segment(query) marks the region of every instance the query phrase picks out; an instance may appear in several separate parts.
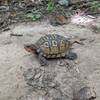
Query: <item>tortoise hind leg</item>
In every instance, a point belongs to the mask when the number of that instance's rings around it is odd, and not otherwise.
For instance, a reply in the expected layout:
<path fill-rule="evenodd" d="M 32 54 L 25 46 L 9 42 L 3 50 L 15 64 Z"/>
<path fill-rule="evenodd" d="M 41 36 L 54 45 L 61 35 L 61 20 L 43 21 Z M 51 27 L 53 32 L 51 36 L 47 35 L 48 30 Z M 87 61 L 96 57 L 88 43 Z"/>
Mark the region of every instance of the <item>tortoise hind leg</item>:
<path fill-rule="evenodd" d="M 39 58 L 41 66 L 43 66 L 48 65 L 47 60 L 46 61 L 45 56 L 44 58 L 42 53 L 40 53 L 39 56 Z"/>
<path fill-rule="evenodd" d="M 77 59 L 77 54 L 71 51 L 70 50 L 67 54 L 66 52 L 66 59 L 73 60 Z"/>

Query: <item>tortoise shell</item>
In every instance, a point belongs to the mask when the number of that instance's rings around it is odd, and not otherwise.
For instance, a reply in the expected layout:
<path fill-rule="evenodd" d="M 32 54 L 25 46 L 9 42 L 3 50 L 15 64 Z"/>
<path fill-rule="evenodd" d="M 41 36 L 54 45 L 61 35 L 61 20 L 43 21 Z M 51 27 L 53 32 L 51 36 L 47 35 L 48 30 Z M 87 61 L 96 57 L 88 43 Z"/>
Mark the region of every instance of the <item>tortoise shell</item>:
<path fill-rule="evenodd" d="M 36 48 L 37 46 L 37 50 L 38 54 L 40 52 L 42 52 L 45 57 L 49 58 L 62 57 L 60 56 L 64 57 L 66 53 L 66 51 L 68 51 L 71 45 L 71 44 L 68 40 L 68 39 L 60 35 L 56 34 L 47 34 L 49 35 L 42 36 L 35 44 Z"/>

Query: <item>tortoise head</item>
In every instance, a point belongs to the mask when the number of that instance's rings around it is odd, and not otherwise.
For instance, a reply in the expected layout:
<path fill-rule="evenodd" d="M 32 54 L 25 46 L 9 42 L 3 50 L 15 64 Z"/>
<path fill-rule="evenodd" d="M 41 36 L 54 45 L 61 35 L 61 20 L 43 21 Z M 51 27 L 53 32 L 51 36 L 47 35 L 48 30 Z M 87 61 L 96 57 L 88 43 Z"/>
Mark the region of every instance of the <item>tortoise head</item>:
<path fill-rule="evenodd" d="M 24 44 L 24 49 L 28 52 L 35 53 L 36 51 L 36 46 L 33 44 L 26 44 L 25 46 Z"/>

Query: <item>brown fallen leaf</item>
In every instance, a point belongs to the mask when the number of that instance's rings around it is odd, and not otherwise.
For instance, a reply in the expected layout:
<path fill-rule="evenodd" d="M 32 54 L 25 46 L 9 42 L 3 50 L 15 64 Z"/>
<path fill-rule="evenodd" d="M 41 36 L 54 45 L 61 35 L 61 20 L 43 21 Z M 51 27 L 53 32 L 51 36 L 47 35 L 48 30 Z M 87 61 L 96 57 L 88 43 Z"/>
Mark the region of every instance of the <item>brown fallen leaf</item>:
<path fill-rule="evenodd" d="M 68 21 L 67 17 L 66 19 L 64 15 L 57 13 L 53 13 L 50 17 L 49 21 L 50 20 L 51 25 L 55 25 L 55 26 L 59 25 L 63 25 L 67 23 Z"/>

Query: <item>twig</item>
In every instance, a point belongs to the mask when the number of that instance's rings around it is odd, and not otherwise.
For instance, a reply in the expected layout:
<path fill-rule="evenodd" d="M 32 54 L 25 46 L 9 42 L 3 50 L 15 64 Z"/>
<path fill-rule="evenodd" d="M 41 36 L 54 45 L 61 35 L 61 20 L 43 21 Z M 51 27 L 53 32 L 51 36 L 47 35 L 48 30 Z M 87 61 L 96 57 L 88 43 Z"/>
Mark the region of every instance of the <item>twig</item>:
<path fill-rule="evenodd" d="M 10 36 L 24 36 L 21 34 L 15 34 L 11 33 Z"/>

